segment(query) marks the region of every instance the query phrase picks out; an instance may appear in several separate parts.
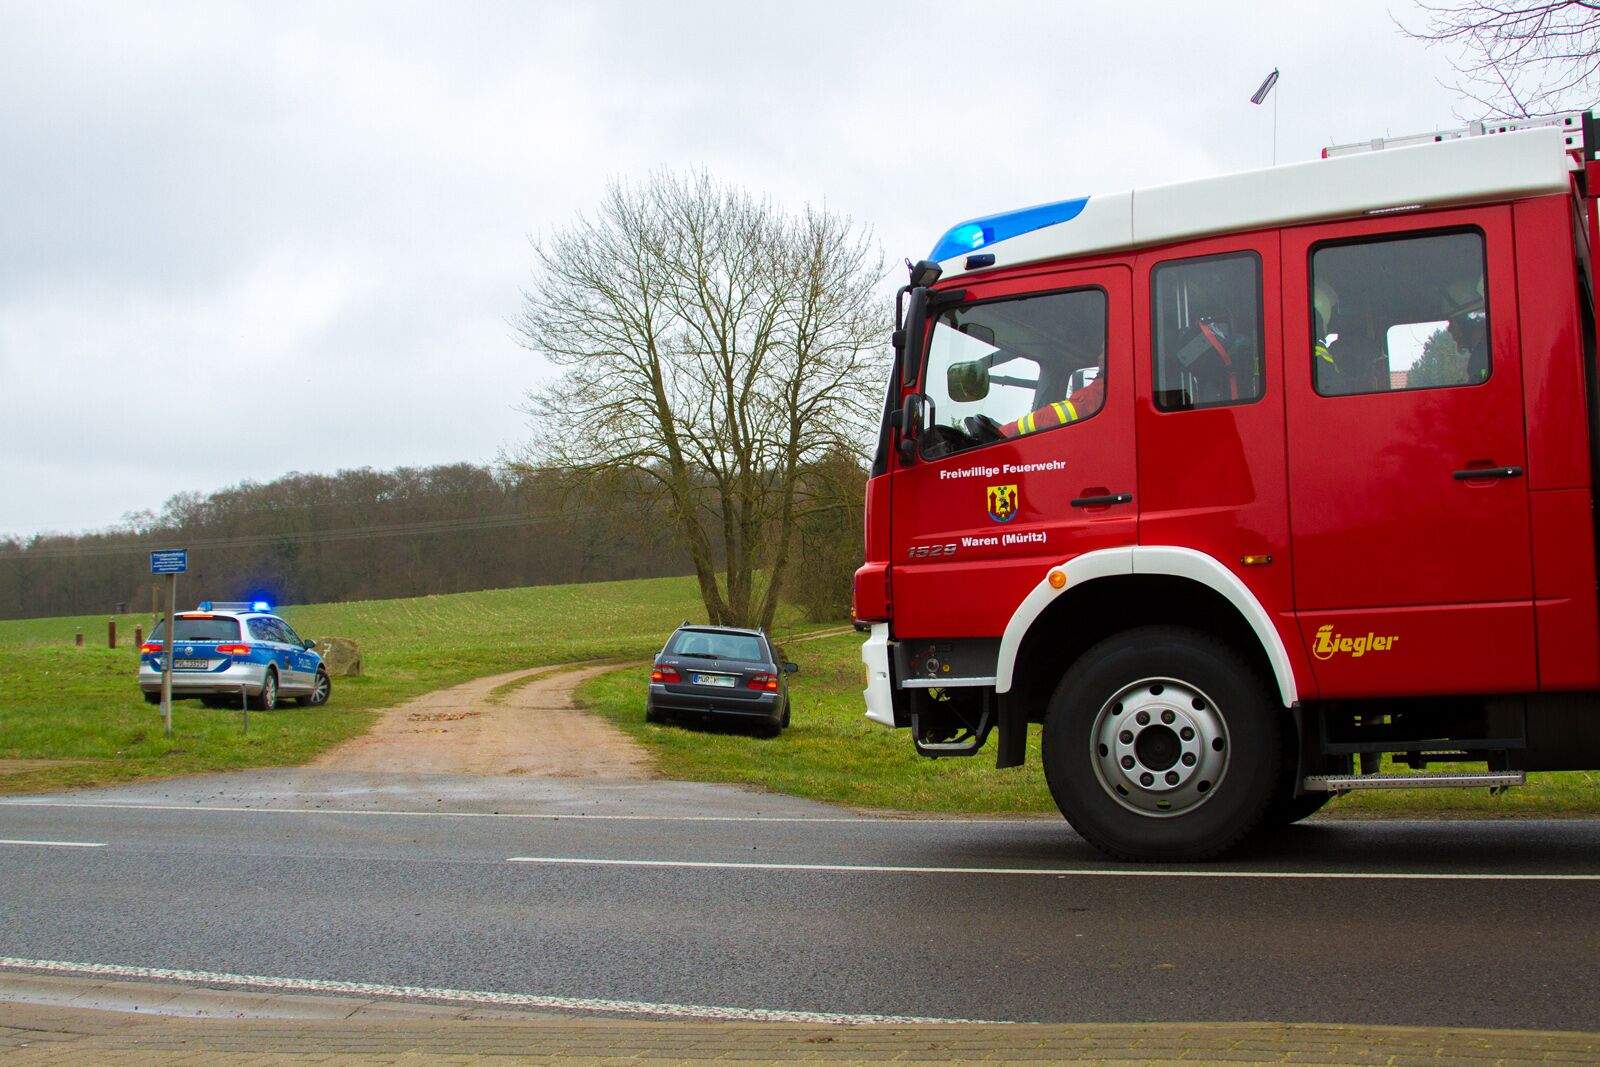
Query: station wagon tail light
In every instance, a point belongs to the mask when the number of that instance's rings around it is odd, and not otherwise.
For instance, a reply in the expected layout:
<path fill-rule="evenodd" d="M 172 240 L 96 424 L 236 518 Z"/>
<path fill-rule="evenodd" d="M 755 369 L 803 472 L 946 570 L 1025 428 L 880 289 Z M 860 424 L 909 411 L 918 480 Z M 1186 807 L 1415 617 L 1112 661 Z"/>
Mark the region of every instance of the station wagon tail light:
<path fill-rule="evenodd" d="M 658 666 L 651 671 L 651 682 L 680 682 L 681 678 L 677 670 L 671 666 Z"/>
<path fill-rule="evenodd" d="M 245 644 L 219 644 L 216 648 L 217 653 L 225 655 L 248 656 L 252 650 L 252 646 Z"/>
<path fill-rule="evenodd" d="M 779 680 L 776 675 L 758 674 L 751 678 L 746 687 L 752 690 L 775 691 L 779 689 Z"/>
<path fill-rule="evenodd" d="M 161 654 L 164 650 L 164 646 L 160 643 L 150 643 L 148 642 L 141 645 L 140 651 L 142 655 L 155 654 Z"/>

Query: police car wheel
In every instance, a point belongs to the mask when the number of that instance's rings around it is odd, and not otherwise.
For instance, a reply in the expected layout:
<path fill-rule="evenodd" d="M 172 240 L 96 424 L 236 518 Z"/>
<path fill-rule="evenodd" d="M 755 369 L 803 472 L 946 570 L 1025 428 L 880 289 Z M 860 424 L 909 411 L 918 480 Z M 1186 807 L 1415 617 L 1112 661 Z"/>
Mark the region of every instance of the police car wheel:
<path fill-rule="evenodd" d="M 296 698 L 298 703 L 303 706 L 320 706 L 327 703 L 331 695 L 331 681 L 325 669 L 319 666 L 315 675 L 311 692 L 308 696 Z"/>
<path fill-rule="evenodd" d="M 1166 625 L 1128 630 L 1100 642 L 1081 657 L 1061 681 L 1051 700 L 1043 735 L 1043 765 L 1052 795 L 1064 816 L 1085 839 L 1110 855 L 1136 861 L 1194 861 L 1211 857 L 1235 845 L 1264 820 L 1274 799 L 1284 753 L 1283 718 L 1264 680 L 1234 649 L 1198 631 Z"/>
<path fill-rule="evenodd" d="M 159 693 L 144 692 L 143 696 L 145 703 L 152 705 L 160 705 L 160 697 Z"/>
<path fill-rule="evenodd" d="M 266 674 L 257 702 L 259 710 L 270 711 L 275 709 L 277 705 L 278 685 L 277 673 L 273 670 L 269 669 Z"/>

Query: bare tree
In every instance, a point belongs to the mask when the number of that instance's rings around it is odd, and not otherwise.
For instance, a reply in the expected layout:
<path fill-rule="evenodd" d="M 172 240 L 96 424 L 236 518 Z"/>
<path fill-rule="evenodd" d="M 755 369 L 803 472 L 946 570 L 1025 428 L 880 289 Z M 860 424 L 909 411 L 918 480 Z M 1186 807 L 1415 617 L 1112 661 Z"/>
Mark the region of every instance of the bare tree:
<path fill-rule="evenodd" d="M 876 290 L 884 271 L 882 257 L 849 219 L 815 208 L 792 215 L 699 172 L 684 176 L 662 172 L 637 185 L 613 182 L 594 217 L 583 217 L 535 248 L 535 279 L 516 324 L 524 345 L 548 359 L 561 373 L 551 384 L 528 394 L 534 439 L 512 465 L 565 474 L 576 487 L 606 486 L 645 522 L 654 516 L 671 524 L 691 558 L 710 622 L 735 625 L 771 625 L 796 523 L 813 505 L 802 489 L 805 465 L 838 448 L 860 452 L 884 373 L 887 305 Z"/>
<path fill-rule="evenodd" d="M 1426 24 L 1414 29 L 1401 23 L 1401 30 L 1415 39 L 1447 45 L 1459 50 L 1452 64 L 1460 78 L 1453 88 L 1499 117 L 1521 117 L 1589 107 L 1596 102 L 1600 79 L 1600 3 L 1577 0 L 1452 0 L 1439 4 L 1417 0 Z"/>

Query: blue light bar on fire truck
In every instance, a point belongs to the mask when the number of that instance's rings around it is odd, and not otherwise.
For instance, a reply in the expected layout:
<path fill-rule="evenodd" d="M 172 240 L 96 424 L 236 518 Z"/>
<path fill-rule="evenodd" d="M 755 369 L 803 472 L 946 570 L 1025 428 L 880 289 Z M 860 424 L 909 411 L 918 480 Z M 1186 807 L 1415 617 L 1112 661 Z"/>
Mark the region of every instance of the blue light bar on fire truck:
<path fill-rule="evenodd" d="M 1053 225 L 1069 221 L 1081 214 L 1089 198 L 1083 197 L 1000 213 L 967 221 L 949 230 L 936 244 L 929 258 L 940 262 L 990 246 L 1001 241 Z"/>

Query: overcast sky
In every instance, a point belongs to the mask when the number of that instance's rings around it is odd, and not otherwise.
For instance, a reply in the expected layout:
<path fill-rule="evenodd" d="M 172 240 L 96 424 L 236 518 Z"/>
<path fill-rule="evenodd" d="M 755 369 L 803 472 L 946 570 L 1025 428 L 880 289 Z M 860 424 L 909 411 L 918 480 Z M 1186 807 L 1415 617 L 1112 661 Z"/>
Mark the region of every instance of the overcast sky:
<path fill-rule="evenodd" d="M 696 165 L 789 207 L 821 203 L 870 227 L 892 261 L 925 256 L 942 231 L 965 218 L 1029 204 L 1264 166 L 1272 158 L 1274 106 L 1252 107 L 1247 97 L 1276 65 L 1279 162 L 1313 158 L 1323 145 L 1453 125 L 1463 105 L 1447 88 L 1449 56 L 1401 36 L 1385 3 L 1184 2 L 1126 5 L 1031 2 L 771 5 L 746 3 L 156 4 L 8 0 L 0 10 L 0 367 L 6 435 L 0 474 L 0 535 L 106 528 L 173 495 L 298 472 L 490 460 L 525 434 L 518 401 L 547 371 L 508 328 L 532 266 L 528 242 L 594 207 L 607 180 Z"/>

